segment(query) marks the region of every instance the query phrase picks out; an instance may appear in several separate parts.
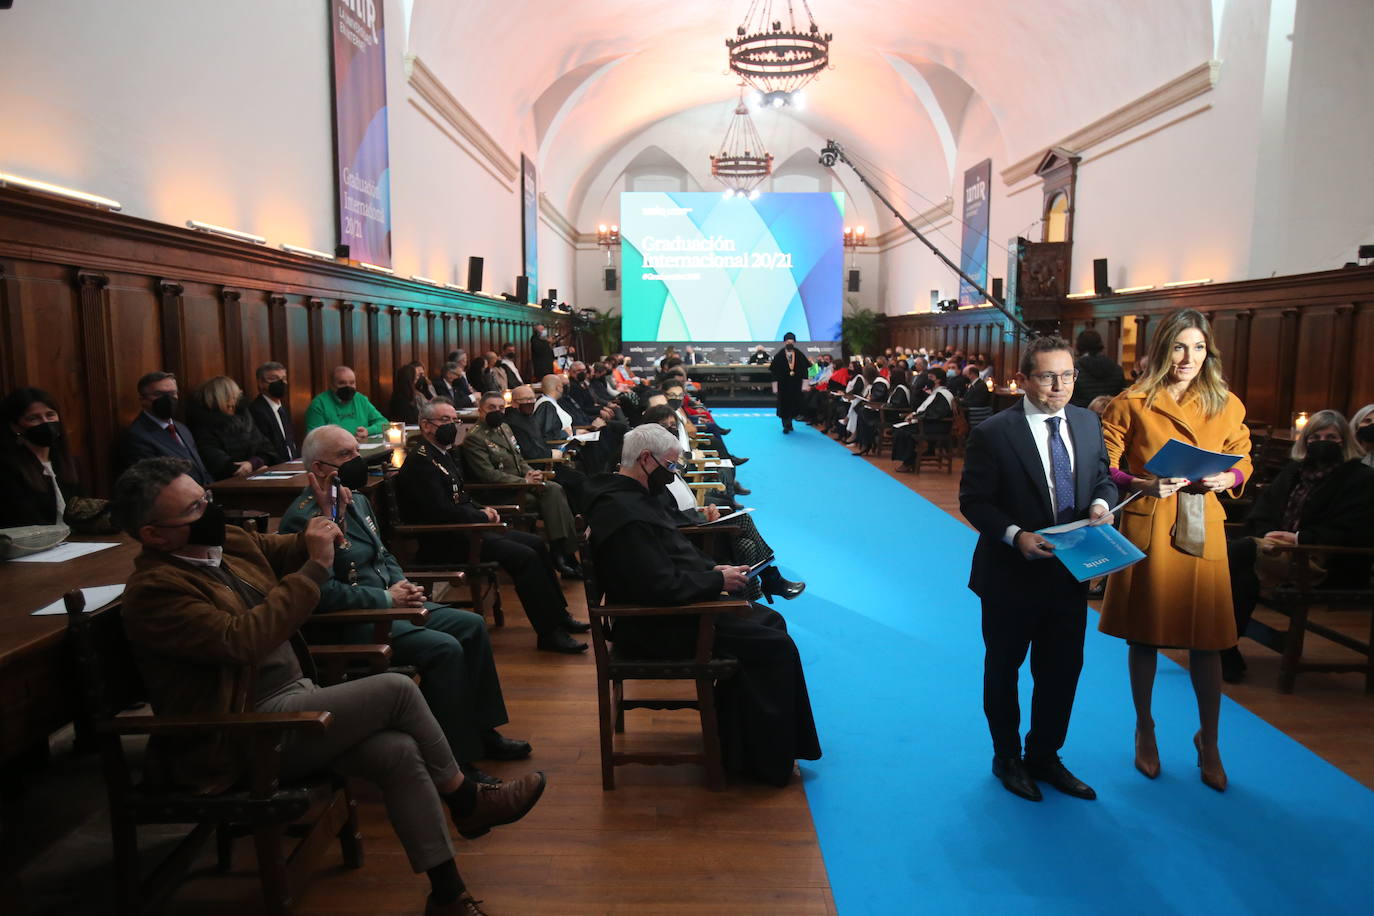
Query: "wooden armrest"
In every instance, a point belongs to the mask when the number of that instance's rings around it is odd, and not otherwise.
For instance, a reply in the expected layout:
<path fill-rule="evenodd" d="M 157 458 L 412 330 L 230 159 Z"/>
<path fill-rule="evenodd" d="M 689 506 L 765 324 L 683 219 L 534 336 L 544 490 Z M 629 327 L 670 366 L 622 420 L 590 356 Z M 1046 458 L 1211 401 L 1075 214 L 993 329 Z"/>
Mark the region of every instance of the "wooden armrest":
<path fill-rule="evenodd" d="M 526 458 L 526 463 L 535 466 L 539 466 L 543 465 L 551 467 L 562 463 L 566 463 L 568 459 L 561 457 L 551 457 L 549 458 Z"/>
<path fill-rule="evenodd" d="M 646 606 L 611 604 L 594 608 L 594 612 L 613 617 L 641 617 L 689 614 L 698 615 L 702 614 L 709 615 L 729 614 L 739 616 L 744 616 L 752 612 L 752 605 L 746 600 L 730 599 L 673 606 Z"/>
<path fill-rule="evenodd" d="M 322 732 L 332 723 L 333 713 L 326 711 L 295 711 L 262 713 L 229 713 L 212 716 L 192 715 L 120 715 L 103 724 L 103 728 L 116 735 L 135 735 L 139 734 L 175 736 L 223 730 L 238 733 L 254 733 L 290 730 Z"/>
<path fill-rule="evenodd" d="M 538 488 L 543 484 L 530 483 L 522 480 L 518 483 L 508 483 L 464 482 L 464 489 L 471 491 L 508 491 L 531 490 Z"/>
<path fill-rule="evenodd" d="M 426 623 L 428 615 L 427 608 L 414 608 L 366 609 L 343 610 L 316 612 L 308 622 L 315 623 L 387 623 L 401 621 L 412 623 L 418 626 Z"/>
<path fill-rule="evenodd" d="M 1300 544 L 1295 545 L 1277 544 L 1274 547 L 1275 552 L 1285 552 L 1299 555 L 1304 554 L 1318 554 L 1374 557 L 1374 547 L 1353 547 L 1331 546 Z"/>
<path fill-rule="evenodd" d="M 417 582 L 426 581 L 457 581 L 466 578 L 466 573 L 460 570 L 442 569 L 422 569 L 420 570 L 406 570 L 405 573 L 408 580 Z"/>
<path fill-rule="evenodd" d="M 391 530 L 395 535 L 416 535 L 440 533 L 478 533 L 503 530 L 509 526 L 502 522 L 482 522 L 480 523 L 451 523 L 420 525 L 394 525 Z"/>
<path fill-rule="evenodd" d="M 687 536 L 699 535 L 710 536 L 737 536 L 742 529 L 737 525 L 704 524 L 678 527 L 678 531 Z"/>
<path fill-rule="evenodd" d="M 708 490 L 720 489 L 721 485 L 719 481 L 709 481 L 705 482 L 688 482 L 687 486 L 694 490 Z"/>
<path fill-rule="evenodd" d="M 717 474 L 719 469 L 717 468 L 708 468 L 710 469 L 690 470 L 683 470 L 683 476 L 694 476 L 698 477 L 705 476 L 713 476 Z"/>
<path fill-rule="evenodd" d="M 388 662 L 392 653 L 391 646 L 384 644 L 358 644 L 356 645 L 310 645 L 310 656 L 327 660 L 343 660 L 358 659 L 373 662 Z"/>
<path fill-rule="evenodd" d="M 524 511 L 521 506 L 513 504 L 497 504 L 495 505 L 488 505 L 487 508 L 495 509 L 500 513 L 506 514 L 513 513 L 523 513 Z"/>

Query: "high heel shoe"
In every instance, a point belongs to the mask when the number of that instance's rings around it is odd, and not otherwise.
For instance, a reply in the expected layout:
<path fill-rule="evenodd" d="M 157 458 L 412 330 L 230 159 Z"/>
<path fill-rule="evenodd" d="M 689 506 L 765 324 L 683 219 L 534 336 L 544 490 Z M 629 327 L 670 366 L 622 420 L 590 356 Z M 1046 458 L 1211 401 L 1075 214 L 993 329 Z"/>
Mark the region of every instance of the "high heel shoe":
<path fill-rule="evenodd" d="M 1149 736 L 1148 744 L 1142 740 L 1142 732 L 1138 727 L 1135 732 L 1135 768 L 1149 779 L 1155 779 L 1159 776 L 1161 769 L 1157 746 L 1152 730 Z"/>
<path fill-rule="evenodd" d="M 1204 755 L 1200 731 L 1194 735 L 1193 742 L 1197 751 L 1197 764 L 1201 771 L 1201 779 L 1204 784 L 1218 792 L 1225 792 L 1228 783 L 1227 776 L 1218 756 L 1215 768 L 1204 767 Z"/>

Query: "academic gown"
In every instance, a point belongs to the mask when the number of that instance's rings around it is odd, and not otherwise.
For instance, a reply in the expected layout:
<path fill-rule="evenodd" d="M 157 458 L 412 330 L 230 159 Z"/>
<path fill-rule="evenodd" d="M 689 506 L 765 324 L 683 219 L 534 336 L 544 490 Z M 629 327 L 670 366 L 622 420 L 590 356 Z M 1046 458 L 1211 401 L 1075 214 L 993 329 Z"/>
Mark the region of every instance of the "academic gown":
<path fill-rule="evenodd" d="M 716 685 L 720 735 L 726 768 L 779 786 L 789 782 L 794 759 L 818 759 L 821 753 L 799 654 L 779 613 L 755 605 L 748 617 L 720 616 L 716 626 L 715 652 L 741 661 L 738 673 Z M 714 561 L 697 550 L 679 530 L 668 510 L 638 482 L 619 473 L 594 477 L 589 483 L 588 519 L 597 579 L 610 602 L 673 605 L 709 600 L 719 596 L 724 580 Z M 642 658 L 689 657 L 695 645 L 696 621 L 691 615 L 618 620 L 612 636 L 618 650 Z"/>
<path fill-rule="evenodd" d="M 789 420 L 801 411 L 802 405 L 802 383 L 807 378 L 811 365 L 809 358 L 798 347 L 793 350 L 793 361 L 789 365 L 787 348 L 783 346 L 772 359 L 770 372 L 778 387 L 777 415 L 784 420 Z"/>

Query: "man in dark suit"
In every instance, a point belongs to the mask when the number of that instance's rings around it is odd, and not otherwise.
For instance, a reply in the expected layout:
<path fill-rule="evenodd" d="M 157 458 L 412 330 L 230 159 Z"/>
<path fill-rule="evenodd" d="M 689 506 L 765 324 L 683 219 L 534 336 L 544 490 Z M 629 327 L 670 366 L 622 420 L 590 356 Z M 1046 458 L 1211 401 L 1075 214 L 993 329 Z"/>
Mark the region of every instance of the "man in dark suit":
<path fill-rule="evenodd" d="M 273 451 L 284 461 L 292 461 L 300 458 L 300 451 L 287 400 L 287 372 L 285 367 L 277 362 L 266 362 L 254 371 L 260 395 L 249 404 L 249 412 L 255 425 L 273 446 Z"/>
<path fill-rule="evenodd" d="M 209 486 L 213 481 L 197 450 L 194 438 L 189 429 L 174 419 L 178 403 L 178 384 L 174 374 L 162 371 L 152 371 L 140 378 L 137 384 L 141 411 L 124 434 L 120 450 L 122 468 L 127 468 L 143 458 L 158 457 L 172 457 L 187 461 L 191 466 L 190 475 L 200 486 Z"/>
<path fill-rule="evenodd" d="M 1054 557 L 1052 545 L 1037 530 L 1087 517 L 1102 524 L 1111 524 L 1110 500 L 1114 495 L 1098 416 L 1069 404 L 1077 372 L 1068 342 L 1054 336 L 1032 340 L 1023 355 L 1019 377 L 1025 392 L 1022 402 L 979 424 L 969 439 L 960 487 L 960 510 L 979 533 L 968 586 L 982 599 L 982 630 L 985 644 L 984 707 L 994 745 L 993 772 L 1010 792 L 1032 801 L 1042 799 L 1036 779 L 1076 797 L 1092 800 L 1096 793 L 1067 770 L 1057 755 L 1065 740 L 1082 663 L 1087 591 Z M 1022 756 L 1017 673 L 1030 649 L 1034 684 L 1030 729 Z"/>
<path fill-rule="evenodd" d="M 542 323 L 534 326 L 530 347 L 532 372 L 531 382 L 538 380 L 554 372 L 554 350 L 549 341 L 548 329 Z"/>

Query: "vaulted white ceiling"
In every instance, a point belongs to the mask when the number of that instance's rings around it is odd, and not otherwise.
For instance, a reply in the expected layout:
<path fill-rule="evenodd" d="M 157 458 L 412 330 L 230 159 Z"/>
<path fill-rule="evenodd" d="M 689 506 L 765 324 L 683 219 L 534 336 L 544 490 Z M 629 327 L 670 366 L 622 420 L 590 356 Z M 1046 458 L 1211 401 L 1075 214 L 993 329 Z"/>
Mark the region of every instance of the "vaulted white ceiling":
<path fill-rule="evenodd" d="M 998 168 L 1034 153 L 1212 57 L 1214 20 L 1224 0 L 1153 0 L 1149 3 L 1084 0 L 810 0 L 821 30 L 833 32 L 832 67 L 807 89 L 805 109 L 759 112 L 755 122 L 778 163 L 833 137 L 871 164 L 880 188 L 915 211 L 950 194 L 964 121 L 979 105 L 997 126 L 990 150 L 985 136 L 978 154 L 992 155 Z M 738 90 L 727 70 L 724 40 L 744 16 L 747 0 L 463 0 L 408 0 L 408 52 L 418 55 L 448 85 L 485 129 L 510 151 L 537 152 L 543 191 L 558 208 L 585 229 L 623 169 L 649 145 L 681 163 L 703 187 L 713 188 L 705 155 L 719 143 Z M 837 174 L 840 185 L 852 191 L 853 178 Z"/>

